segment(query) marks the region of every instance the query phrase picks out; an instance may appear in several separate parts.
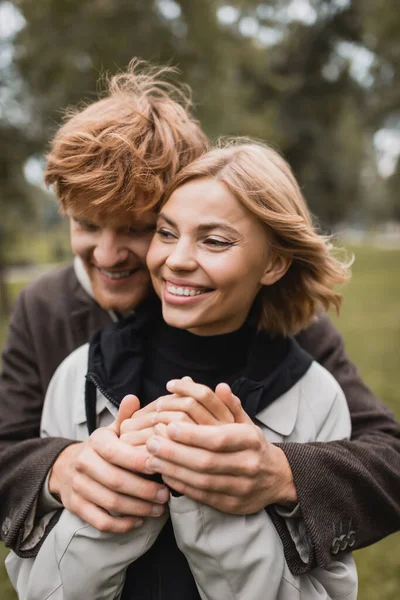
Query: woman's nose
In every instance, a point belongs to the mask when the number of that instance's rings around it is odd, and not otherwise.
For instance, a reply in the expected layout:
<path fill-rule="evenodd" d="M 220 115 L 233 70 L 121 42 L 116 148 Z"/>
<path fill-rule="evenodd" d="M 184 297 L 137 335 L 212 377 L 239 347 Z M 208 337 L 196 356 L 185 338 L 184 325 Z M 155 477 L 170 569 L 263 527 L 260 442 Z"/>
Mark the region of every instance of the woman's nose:
<path fill-rule="evenodd" d="M 166 261 L 166 265 L 173 271 L 177 271 L 182 270 L 186 271 L 189 270 L 194 270 L 197 266 L 197 264 L 193 250 L 192 245 L 183 241 L 184 240 L 180 240 L 173 246 L 171 246 L 171 251 Z"/>
<path fill-rule="evenodd" d="M 129 253 L 129 249 L 125 246 L 123 237 L 118 234 L 118 232 L 112 229 L 103 229 L 100 233 L 93 251 L 93 255 L 96 265 L 105 268 L 113 267 L 119 263 L 124 262 L 128 257 Z"/>

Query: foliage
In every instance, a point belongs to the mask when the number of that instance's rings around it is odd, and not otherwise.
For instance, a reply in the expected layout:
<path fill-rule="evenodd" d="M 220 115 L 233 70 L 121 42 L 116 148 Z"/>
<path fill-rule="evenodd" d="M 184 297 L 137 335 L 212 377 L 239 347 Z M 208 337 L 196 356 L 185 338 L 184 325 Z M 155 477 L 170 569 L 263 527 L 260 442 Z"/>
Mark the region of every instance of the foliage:
<path fill-rule="evenodd" d="M 0 168 L 0 188 L 4 188 L 4 169 L 12 174 L 11 179 L 20 185 L 23 180 L 21 167 L 28 156 L 45 152 L 47 141 L 61 119 L 61 110 L 68 105 L 95 99 L 99 90 L 98 78 L 104 72 L 112 73 L 125 67 L 134 55 L 154 62 L 178 65 L 184 78 L 193 88 L 197 114 L 209 136 L 250 135 L 269 140 L 280 148 L 292 164 L 314 212 L 328 225 L 369 211 L 376 188 L 363 178 L 363 171 L 371 166 L 371 146 L 373 133 L 396 115 L 400 90 L 399 82 L 398 37 L 400 21 L 394 0 L 308 0 L 309 10 L 304 13 L 307 3 L 290 0 L 232 0 L 227 6 L 223 0 L 144 0 L 120 3 L 108 0 L 17 0 L 13 3 L 24 19 L 24 25 L 12 41 L 14 55 L 5 84 L 14 90 L 14 102 L 24 113 L 24 119 L 14 120 L 11 130 L 0 113 L 0 131 L 7 147 L 12 141 L 13 153 L 0 153 L 6 165 Z M 363 51 L 372 57 L 371 69 L 359 74 L 354 57 Z M 393 190 L 389 185 L 385 193 L 379 196 L 379 202 L 388 202 L 389 210 L 374 212 L 374 217 L 391 215 Z M 303 14 L 292 12 L 296 3 L 303 7 Z M 375 169 L 374 178 L 380 180 Z"/>

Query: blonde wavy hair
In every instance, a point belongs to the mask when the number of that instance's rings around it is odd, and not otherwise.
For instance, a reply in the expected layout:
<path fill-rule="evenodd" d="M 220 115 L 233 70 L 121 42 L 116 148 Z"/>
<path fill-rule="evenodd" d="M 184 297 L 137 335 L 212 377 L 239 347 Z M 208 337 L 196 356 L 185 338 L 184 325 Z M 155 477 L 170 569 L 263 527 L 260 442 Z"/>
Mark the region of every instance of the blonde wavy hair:
<path fill-rule="evenodd" d="M 221 147 L 213 149 L 182 169 L 168 187 L 162 201 L 164 205 L 175 190 L 187 182 L 202 178 L 212 178 L 224 184 L 249 212 L 265 224 L 269 235 L 271 252 L 290 261 L 290 266 L 281 279 L 272 285 L 263 287 L 256 299 L 256 307 L 258 311 L 258 324 L 260 329 L 283 335 L 294 335 L 309 324 L 321 308 L 327 310 L 333 306 L 338 313 L 343 300 L 342 295 L 333 289 L 335 285 L 345 283 L 350 277 L 350 265 L 352 261 L 342 262 L 334 256 L 334 247 L 329 237 L 319 234 L 313 222 L 305 200 L 288 163 L 271 147 L 254 141 L 241 139 L 224 143 Z"/>
<path fill-rule="evenodd" d="M 208 142 L 197 121 L 192 118 L 190 90 L 187 86 L 179 86 L 169 81 L 176 73 L 175 69 L 168 67 L 150 67 L 147 63 L 134 59 L 126 71 L 107 80 L 107 91 L 105 97 L 89 105 L 65 112 L 65 122 L 59 129 L 51 143 L 45 175 L 45 181 L 48 186 L 53 185 L 64 212 L 70 209 L 81 215 L 95 211 L 98 218 L 105 220 L 132 211 L 142 211 L 157 205 L 168 183 L 182 167 L 192 161 L 206 150 Z"/>

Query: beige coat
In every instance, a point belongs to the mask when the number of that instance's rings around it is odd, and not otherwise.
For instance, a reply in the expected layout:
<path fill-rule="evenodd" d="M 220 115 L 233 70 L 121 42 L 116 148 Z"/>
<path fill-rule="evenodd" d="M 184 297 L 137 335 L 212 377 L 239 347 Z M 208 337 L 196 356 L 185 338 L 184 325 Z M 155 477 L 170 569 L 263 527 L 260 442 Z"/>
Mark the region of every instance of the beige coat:
<path fill-rule="evenodd" d="M 307 575 L 293 576 L 285 561 L 282 544 L 267 513 L 263 510 L 254 515 L 242 516 L 225 514 L 183 496 L 170 498 L 169 510 L 177 543 L 186 556 L 203 600 L 321 600 L 326 599 L 355 600 L 357 596 L 357 578 L 354 562 L 350 554 L 339 555 L 326 569 L 316 569 Z M 43 544 L 36 558 L 22 559 L 14 554 L 9 555 L 5 565 L 21 600 L 78 600 L 113 600 L 119 598 L 123 587 L 126 567 L 150 548 L 168 517 L 148 518 L 142 528 L 126 534 L 107 534 L 99 532 L 64 509 L 60 519 Z M 256 416 L 270 442 L 294 442 L 327 441 L 350 437 L 350 420 L 346 401 L 339 385 L 323 367 L 314 362 L 304 376 L 287 392 Z M 42 436 L 57 436 L 84 440 L 87 436 L 84 396 L 84 376 L 86 372 L 88 345 L 78 349 L 63 362 L 53 378 L 46 397 L 42 420 Z M 300 554 L 307 563 L 307 545 L 301 518 L 287 517 L 287 524 Z M 101 426 L 110 425 L 117 409 L 99 393 L 97 407 Z"/>

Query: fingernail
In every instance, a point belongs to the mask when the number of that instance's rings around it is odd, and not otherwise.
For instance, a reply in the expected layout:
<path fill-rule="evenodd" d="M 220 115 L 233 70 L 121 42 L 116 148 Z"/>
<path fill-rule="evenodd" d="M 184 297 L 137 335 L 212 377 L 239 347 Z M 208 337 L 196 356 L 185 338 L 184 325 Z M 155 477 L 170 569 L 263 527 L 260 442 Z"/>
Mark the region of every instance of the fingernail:
<path fill-rule="evenodd" d="M 182 379 L 182 381 L 192 381 L 192 378 L 189 376 L 184 376 Z"/>
<path fill-rule="evenodd" d="M 160 446 L 160 442 L 158 438 L 154 437 L 153 437 L 149 439 L 147 443 L 147 448 L 150 452 L 155 453 L 159 450 Z"/>
<path fill-rule="evenodd" d="M 153 516 L 160 516 L 162 515 L 164 511 L 164 507 L 161 505 L 154 505 L 151 511 Z"/>
<path fill-rule="evenodd" d="M 134 529 L 140 528 L 144 524 L 144 520 L 140 519 L 141 520 L 137 520 L 134 525 Z"/>
<path fill-rule="evenodd" d="M 180 432 L 180 428 L 174 423 L 168 425 L 168 434 L 172 437 L 176 438 L 179 437 Z"/>
<path fill-rule="evenodd" d="M 166 389 L 171 392 L 174 390 L 176 382 L 176 380 L 169 380 L 166 385 Z"/>
<path fill-rule="evenodd" d="M 169 491 L 165 488 L 161 488 L 157 493 L 156 498 L 158 502 L 164 503 L 168 501 L 169 497 Z"/>

